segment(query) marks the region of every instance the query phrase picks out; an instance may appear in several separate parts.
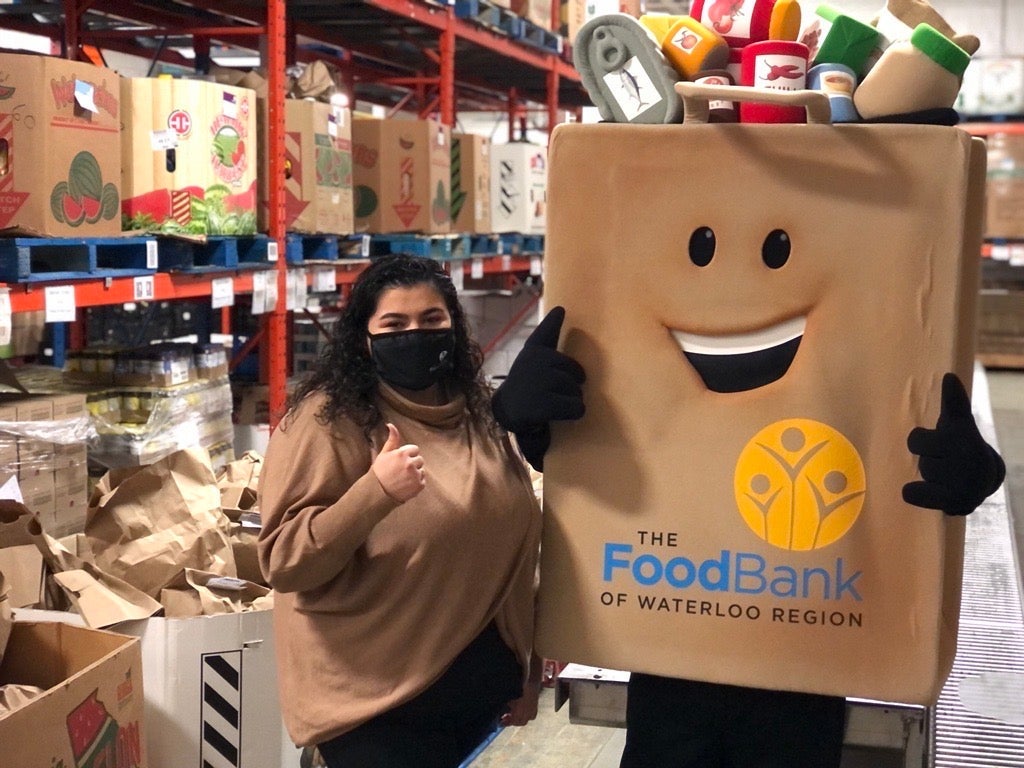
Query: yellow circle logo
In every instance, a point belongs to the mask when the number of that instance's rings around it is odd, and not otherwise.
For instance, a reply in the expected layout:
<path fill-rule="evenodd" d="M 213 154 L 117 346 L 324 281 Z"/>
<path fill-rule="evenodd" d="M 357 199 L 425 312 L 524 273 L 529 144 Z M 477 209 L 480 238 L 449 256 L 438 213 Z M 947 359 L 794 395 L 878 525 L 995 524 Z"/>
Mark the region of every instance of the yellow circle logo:
<path fill-rule="evenodd" d="M 780 549 L 805 551 L 822 548 L 842 538 L 853 526 L 861 511 L 866 489 L 865 471 L 859 453 L 844 435 L 824 423 L 806 419 L 789 419 L 766 426 L 750 440 L 739 455 L 734 476 L 734 493 L 739 510 L 747 525 L 761 538 Z"/>

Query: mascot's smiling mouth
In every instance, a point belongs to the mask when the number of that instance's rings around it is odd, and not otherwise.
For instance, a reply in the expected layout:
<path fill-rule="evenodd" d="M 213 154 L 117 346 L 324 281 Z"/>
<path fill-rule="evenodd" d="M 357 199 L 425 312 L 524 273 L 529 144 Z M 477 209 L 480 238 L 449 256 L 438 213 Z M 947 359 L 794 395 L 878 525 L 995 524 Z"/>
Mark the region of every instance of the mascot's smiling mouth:
<path fill-rule="evenodd" d="M 797 317 L 767 328 L 747 333 L 724 336 L 705 336 L 675 330 L 671 332 L 686 357 L 710 390 L 722 393 L 746 391 L 770 384 L 785 375 L 794 358 L 806 327 L 806 317 Z"/>

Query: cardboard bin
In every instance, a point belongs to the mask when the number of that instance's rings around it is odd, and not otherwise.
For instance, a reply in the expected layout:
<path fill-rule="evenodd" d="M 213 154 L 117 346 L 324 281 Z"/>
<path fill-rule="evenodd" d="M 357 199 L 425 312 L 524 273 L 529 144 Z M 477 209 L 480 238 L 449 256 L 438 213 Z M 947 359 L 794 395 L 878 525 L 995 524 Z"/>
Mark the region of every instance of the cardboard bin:
<path fill-rule="evenodd" d="M 0 230 L 12 229 L 45 236 L 88 237 L 115 235 L 121 231 L 120 208 L 120 77 L 116 72 L 89 64 L 44 56 L 0 53 Z"/>
<path fill-rule="evenodd" d="M 545 460 L 545 523 L 542 547 L 537 647 L 544 656 L 595 666 L 739 685 L 918 704 L 933 704 L 949 672 L 956 648 L 965 521 L 903 503 L 901 486 L 919 478 L 916 459 L 905 446 L 911 428 L 936 424 L 943 373 L 954 370 L 970 388 L 985 176 L 985 146 L 957 128 L 920 125 L 696 124 L 653 126 L 559 125 L 552 139 L 545 301 L 567 309 L 561 347 L 584 366 L 586 414 L 579 422 L 553 424 L 553 442 Z"/>
<path fill-rule="evenodd" d="M 58 766 L 107 766 L 121 768 L 145 768 L 148 764 L 143 712 L 143 673 L 139 639 L 50 621 L 15 621 L 0 669 L 0 684 L 16 683 L 44 688 L 45 693 L 0 719 L 0 742 L 3 746 L 3 764 L 19 768 L 54 768 Z"/>
<path fill-rule="evenodd" d="M 116 630 L 140 637 L 145 678 L 148 751 L 154 766 L 201 765 L 236 765 L 248 768 L 298 768 L 294 765 L 282 765 L 281 758 L 291 744 L 284 744 L 283 727 L 278 701 L 271 610 L 186 618 L 153 618 L 119 624 Z"/>
<path fill-rule="evenodd" d="M 418 232 L 429 234 L 447 234 L 450 230 L 450 129 L 435 120 L 355 119 L 352 126 L 354 201 L 356 231 L 377 233 Z"/>

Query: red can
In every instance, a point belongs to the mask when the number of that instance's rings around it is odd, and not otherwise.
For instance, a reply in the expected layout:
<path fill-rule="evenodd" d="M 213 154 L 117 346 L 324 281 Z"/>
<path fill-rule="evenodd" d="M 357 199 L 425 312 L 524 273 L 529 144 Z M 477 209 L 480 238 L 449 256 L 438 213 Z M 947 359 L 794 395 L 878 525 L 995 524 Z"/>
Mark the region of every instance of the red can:
<path fill-rule="evenodd" d="M 740 48 L 751 43 L 768 39 L 772 12 L 776 0 L 692 0 L 690 11 L 690 16 L 720 35 L 729 43 L 730 47 Z"/>
<path fill-rule="evenodd" d="M 781 40 L 766 40 L 748 45 L 743 49 L 742 60 L 741 84 L 767 90 L 794 91 L 805 89 L 809 52 L 807 46 L 797 42 Z M 741 102 L 740 107 L 740 123 L 802 123 L 806 121 L 806 114 L 803 107 L 780 106 L 769 104 Z"/>

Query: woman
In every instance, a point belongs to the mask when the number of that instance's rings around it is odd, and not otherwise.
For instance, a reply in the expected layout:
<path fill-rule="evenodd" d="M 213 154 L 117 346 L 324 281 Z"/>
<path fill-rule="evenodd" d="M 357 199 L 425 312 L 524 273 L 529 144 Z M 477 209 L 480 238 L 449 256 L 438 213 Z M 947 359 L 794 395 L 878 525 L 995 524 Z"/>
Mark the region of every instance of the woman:
<path fill-rule="evenodd" d="M 498 723 L 523 725 L 535 716 L 542 664 L 531 664 L 535 572 L 541 516 L 526 469 L 490 413 L 490 392 L 480 375 L 482 352 L 472 339 L 453 284 L 436 261 L 393 255 L 373 262 L 357 279 L 329 346 L 291 401 L 290 410 L 269 441 L 259 494 L 263 525 L 259 548 L 261 568 L 277 593 L 274 616 L 282 710 L 291 737 L 300 746 L 316 744 L 330 768 L 457 767 Z"/>

